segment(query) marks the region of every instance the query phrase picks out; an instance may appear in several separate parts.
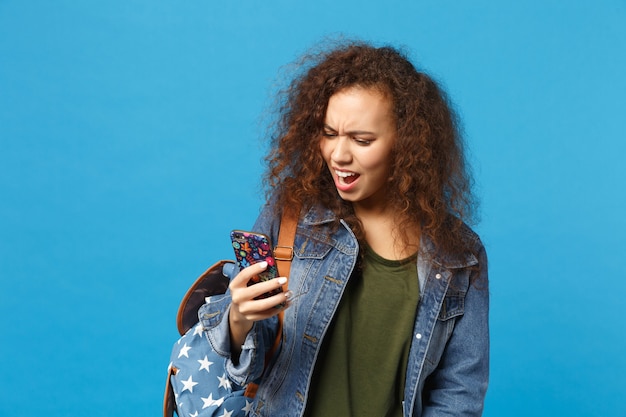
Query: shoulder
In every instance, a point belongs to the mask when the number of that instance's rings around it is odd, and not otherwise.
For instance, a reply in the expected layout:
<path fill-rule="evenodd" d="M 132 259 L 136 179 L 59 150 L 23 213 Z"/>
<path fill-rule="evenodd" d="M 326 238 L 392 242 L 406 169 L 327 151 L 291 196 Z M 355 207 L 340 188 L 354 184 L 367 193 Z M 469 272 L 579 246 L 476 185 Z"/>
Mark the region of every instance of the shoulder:
<path fill-rule="evenodd" d="M 464 256 L 468 259 L 473 259 L 469 266 L 471 273 L 470 281 L 474 287 L 481 288 L 488 288 L 488 262 L 485 247 L 479 235 L 471 228 L 467 224 L 463 223 L 459 232 L 461 237 L 465 243 L 465 247 Z"/>
<path fill-rule="evenodd" d="M 482 251 L 484 251 L 484 246 L 482 241 L 479 235 L 469 226 L 466 223 L 462 222 L 459 229 L 459 238 L 465 243 L 466 251 L 472 253 L 477 254 Z"/>
<path fill-rule="evenodd" d="M 472 267 L 480 264 L 485 252 L 484 246 L 478 234 L 469 226 L 465 223 L 457 220 L 457 224 L 450 228 L 455 243 L 454 247 L 448 248 L 438 245 L 426 235 L 422 235 L 421 244 L 422 251 L 428 254 L 434 263 L 449 268 L 454 269 L 468 267 Z"/>

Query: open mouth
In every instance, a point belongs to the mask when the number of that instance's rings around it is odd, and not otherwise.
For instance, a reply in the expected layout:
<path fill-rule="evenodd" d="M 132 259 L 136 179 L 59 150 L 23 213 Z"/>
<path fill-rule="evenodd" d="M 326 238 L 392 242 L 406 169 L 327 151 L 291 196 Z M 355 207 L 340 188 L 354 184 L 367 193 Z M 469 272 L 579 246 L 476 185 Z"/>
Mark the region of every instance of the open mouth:
<path fill-rule="evenodd" d="M 360 175 L 354 172 L 340 171 L 335 170 L 335 172 L 338 178 L 338 182 L 343 185 L 349 185 L 353 183 Z"/>

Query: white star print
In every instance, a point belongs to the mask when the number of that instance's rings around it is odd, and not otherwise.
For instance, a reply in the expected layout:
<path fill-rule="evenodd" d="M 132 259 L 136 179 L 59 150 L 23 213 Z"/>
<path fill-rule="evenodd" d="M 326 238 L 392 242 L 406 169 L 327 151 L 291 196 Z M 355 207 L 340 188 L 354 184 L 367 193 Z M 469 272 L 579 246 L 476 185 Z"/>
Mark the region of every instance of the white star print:
<path fill-rule="evenodd" d="M 192 378 L 192 376 L 188 376 L 190 377 L 185 381 L 186 380 L 181 380 L 184 386 L 181 392 L 183 392 L 186 390 L 191 391 L 189 392 L 193 393 L 193 387 L 199 383 L 193 381 Z"/>
<path fill-rule="evenodd" d="M 202 324 L 198 324 L 190 329 L 178 342 L 172 353 L 171 361 L 168 367 L 172 375 L 171 382 L 176 384 L 174 395 L 178 410 L 186 417 L 198 417 L 208 413 L 216 417 L 234 417 L 239 415 L 247 417 L 252 414 L 254 407 L 254 401 L 246 399 L 243 404 L 240 399 L 235 405 L 233 410 L 227 410 L 225 400 L 229 397 L 234 384 L 226 374 L 225 370 L 220 361 L 210 361 L 205 345 L 208 341 Z M 210 386 L 214 392 L 208 392 Z M 238 407 L 242 407 L 241 411 L 237 411 Z M 214 387 L 217 381 L 219 387 Z M 219 397 L 223 394 L 229 394 L 226 396 Z M 208 397 L 201 397 L 207 393 Z M 199 404 L 201 399 L 203 405 Z M 201 346 L 197 350 L 196 346 Z M 201 371 L 206 370 L 206 374 Z M 187 378 L 183 378 L 186 374 Z"/>
<path fill-rule="evenodd" d="M 206 355 L 205 354 L 204 359 L 196 361 L 201 364 L 199 370 L 205 369 L 208 372 L 210 372 L 209 367 L 214 363 L 209 361 L 208 360 L 208 359 Z"/>
<path fill-rule="evenodd" d="M 224 373 L 220 378 L 218 375 L 219 382 L 220 380 L 219 387 L 223 387 L 226 389 L 230 389 L 232 385 Z"/>
<path fill-rule="evenodd" d="M 219 406 L 224 402 L 224 398 L 223 397 L 216 400 L 213 400 L 212 393 L 210 393 L 209 397 L 205 398 L 201 397 L 202 402 L 203 400 L 203 405 L 202 409 L 215 405 L 215 406 Z"/>
<path fill-rule="evenodd" d="M 202 409 L 215 405 L 215 401 L 213 399 L 212 394 L 211 392 L 208 398 L 201 397 L 202 402 L 203 400 L 203 405 Z"/>
<path fill-rule="evenodd" d="M 192 348 L 185 343 L 183 347 L 181 349 L 179 353 L 178 358 L 179 358 L 182 356 L 189 358 L 188 351 Z"/>
<path fill-rule="evenodd" d="M 246 415 L 248 415 L 252 408 L 252 402 L 250 402 L 247 400 L 245 400 L 246 404 L 242 411 L 244 411 Z"/>

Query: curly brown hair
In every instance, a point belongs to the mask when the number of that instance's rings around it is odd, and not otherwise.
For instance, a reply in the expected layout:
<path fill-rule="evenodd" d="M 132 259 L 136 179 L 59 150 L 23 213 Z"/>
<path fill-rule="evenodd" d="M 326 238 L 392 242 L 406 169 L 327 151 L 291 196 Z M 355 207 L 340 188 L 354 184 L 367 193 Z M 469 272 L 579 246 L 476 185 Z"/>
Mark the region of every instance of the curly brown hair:
<path fill-rule="evenodd" d="M 408 244 L 407 230 L 414 230 L 417 224 L 441 250 L 457 254 L 469 249 L 472 243 L 463 238 L 468 234 L 461 232 L 464 222 L 472 222 L 476 206 L 471 190 L 472 180 L 464 155 L 464 148 L 456 116 L 444 92 L 431 77 L 417 70 L 403 53 L 391 46 L 376 47 L 363 42 L 350 41 L 341 43 L 329 50 L 307 54 L 298 64 L 299 72 L 288 86 L 280 92 L 276 120 L 272 127 L 270 151 L 266 158 L 268 165 L 266 182 L 280 207 L 310 207 L 321 204 L 348 222 L 359 240 L 364 241 L 364 231 L 350 204 L 339 197 L 320 151 L 320 144 L 329 98 L 340 91 L 352 87 L 377 89 L 391 101 L 397 131 L 392 156 L 392 179 L 389 183 L 389 205 L 396 214 L 399 236 Z"/>

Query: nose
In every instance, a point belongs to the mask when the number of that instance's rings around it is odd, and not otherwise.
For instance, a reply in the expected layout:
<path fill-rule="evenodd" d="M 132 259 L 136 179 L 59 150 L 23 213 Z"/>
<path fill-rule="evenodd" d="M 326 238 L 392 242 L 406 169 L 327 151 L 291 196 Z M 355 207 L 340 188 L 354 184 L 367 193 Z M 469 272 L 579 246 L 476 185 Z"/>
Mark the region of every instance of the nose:
<path fill-rule="evenodd" d="M 334 147 L 331 153 L 331 157 L 332 161 L 341 164 L 346 164 L 351 162 L 351 158 L 350 145 L 349 139 L 345 136 L 338 136 L 334 143 Z"/>

